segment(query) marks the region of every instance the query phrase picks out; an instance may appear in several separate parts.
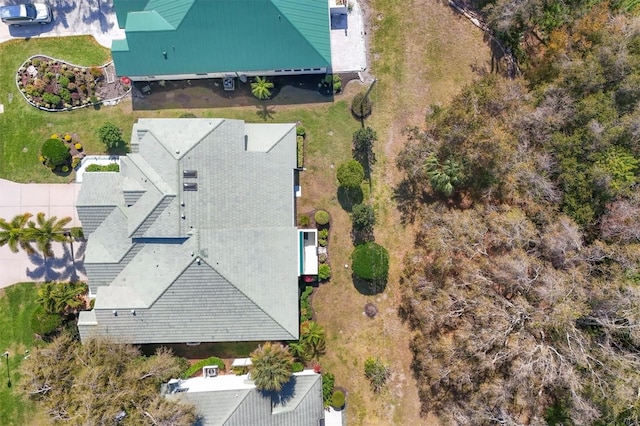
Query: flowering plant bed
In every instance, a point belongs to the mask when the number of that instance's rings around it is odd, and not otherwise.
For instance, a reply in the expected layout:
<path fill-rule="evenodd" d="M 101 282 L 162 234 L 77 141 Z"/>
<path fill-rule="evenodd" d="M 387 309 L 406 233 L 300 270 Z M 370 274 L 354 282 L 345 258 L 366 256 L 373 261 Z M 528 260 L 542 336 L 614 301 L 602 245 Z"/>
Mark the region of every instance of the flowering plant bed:
<path fill-rule="evenodd" d="M 115 71 L 112 63 L 102 66 L 82 67 L 42 55 L 38 55 L 30 58 L 22 64 L 16 75 L 16 83 L 20 91 L 28 102 L 34 106 L 47 111 L 56 111 L 69 110 L 99 104 L 106 100 L 118 100 L 127 94 L 130 90 L 130 86 L 115 78 Z"/>
<path fill-rule="evenodd" d="M 78 166 L 85 155 L 83 147 L 76 134 L 52 134 L 43 147 L 39 159 L 41 163 L 51 169 L 54 173 L 66 175 Z M 57 144 L 61 148 L 54 148 L 54 152 L 44 147 L 48 144 L 49 146 Z M 54 159 L 50 153 L 56 152 Z"/>

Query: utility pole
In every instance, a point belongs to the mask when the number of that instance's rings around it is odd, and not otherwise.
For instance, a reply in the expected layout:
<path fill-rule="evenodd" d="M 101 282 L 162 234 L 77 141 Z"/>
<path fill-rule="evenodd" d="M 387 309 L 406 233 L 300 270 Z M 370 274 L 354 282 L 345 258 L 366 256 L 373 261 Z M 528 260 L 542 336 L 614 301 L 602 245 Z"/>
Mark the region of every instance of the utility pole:
<path fill-rule="evenodd" d="M 10 376 L 9 363 L 9 352 L 7 351 L 1 355 L 4 357 L 5 357 L 6 361 L 7 379 L 7 387 L 10 388 L 11 388 L 12 385 Z"/>

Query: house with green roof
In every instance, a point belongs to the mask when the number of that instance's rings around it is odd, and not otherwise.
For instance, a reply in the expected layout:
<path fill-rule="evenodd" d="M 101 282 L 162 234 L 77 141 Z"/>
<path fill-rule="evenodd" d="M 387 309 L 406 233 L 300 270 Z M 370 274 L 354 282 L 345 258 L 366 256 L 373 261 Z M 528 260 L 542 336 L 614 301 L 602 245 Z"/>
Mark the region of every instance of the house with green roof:
<path fill-rule="evenodd" d="M 320 73 L 331 72 L 331 54 L 329 5 L 327 0 L 113 0 L 119 27 L 125 30 L 125 39 L 113 40 L 111 49 L 117 75 L 128 77 L 134 81 L 260 76 Z"/>
<path fill-rule="evenodd" d="M 247 376 L 224 375 L 213 377 L 202 376 L 184 380 L 174 379 L 162 387 L 166 398 L 194 405 L 200 417 L 199 424 L 205 426 L 245 426 L 250 425 L 273 426 L 316 426 L 324 424 L 324 410 L 322 394 L 322 376 L 309 369 L 299 373 L 294 373 L 288 383 L 284 385 L 281 391 L 276 393 L 266 393 L 259 391 Z"/>
<path fill-rule="evenodd" d="M 296 229 L 294 184 L 297 180 L 296 139 L 295 124 L 247 124 L 240 119 L 139 119 L 132 130 L 130 155 L 120 158 L 120 172 L 85 173 L 77 202 L 78 215 L 88 238 L 84 263 L 91 294 L 96 299 L 93 310 L 81 313 L 78 324 L 81 338 L 104 336 L 135 344 L 297 340 L 299 332 L 298 281 L 301 275 L 317 272 L 316 231 Z"/>

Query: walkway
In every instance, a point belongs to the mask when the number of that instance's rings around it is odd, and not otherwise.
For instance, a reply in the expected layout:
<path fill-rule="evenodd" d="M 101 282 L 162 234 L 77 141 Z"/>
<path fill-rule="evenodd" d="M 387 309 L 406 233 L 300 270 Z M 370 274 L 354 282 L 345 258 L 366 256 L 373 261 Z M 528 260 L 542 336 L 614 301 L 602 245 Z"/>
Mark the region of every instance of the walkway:
<path fill-rule="evenodd" d="M 366 38 L 363 11 L 357 0 L 348 0 L 352 7 L 351 12 L 345 15 L 331 15 L 331 48 L 332 66 L 333 72 L 338 73 L 357 72 L 364 71 L 367 67 Z"/>
<path fill-rule="evenodd" d="M 0 179 L 0 217 L 8 221 L 17 215 L 28 212 L 35 215 L 40 212 L 44 212 L 47 218 L 55 215 L 59 219 L 65 217 L 72 217 L 69 227 L 77 227 L 81 226 L 75 207 L 80 185 L 76 184 L 22 184 Z M 73 246 L 73 255 L 71 245 L 56 243 L 53 248 L 55 256 L 45 261 L 39 253 L 29 256 L 24 252 L 12 253 L 7 246 L 0 247 L 0 288 L 6 287 L 14 283 L 27 281 L 68 280 L 72 278 L 75 268 L 79 279 L 86 279 L 82 262 L 84 255 L 84 243 L 75 242 Z"/>

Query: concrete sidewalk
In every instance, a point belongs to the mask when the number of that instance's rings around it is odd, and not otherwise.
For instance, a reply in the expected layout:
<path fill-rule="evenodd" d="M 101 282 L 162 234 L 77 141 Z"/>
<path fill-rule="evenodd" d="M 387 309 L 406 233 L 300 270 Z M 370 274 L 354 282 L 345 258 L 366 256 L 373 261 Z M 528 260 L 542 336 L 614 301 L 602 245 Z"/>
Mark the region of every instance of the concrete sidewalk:
<path fill-rule="evenodd" d="M 340 15 L 331 15 L 331 35 L 330 33 L 331 45 L 332 69 L 335 73 L 357 72 L 364 71 L 367 67 L 367 53 L 366 38 L 363 12 L 357 0 L 348 0 L 352 6 L 352 10 L 348 14 Z"/>
<path fill-rule="evenodd" d="M 44 259 L 40 253 L 36 253 L 30 256 L 23 251 L 12 253 L 7 246 L 0 247 L 0 289 L 18 282 L 31 281 L 70 280 L 75 279 L 86 280 L 83 264 L 84 252 L 84 243 L 76 242 L 72 245 L 57 243 L 53 244 L 54 258 Z M 0 179 L 0 217 L 8 221 L 18 214 L 27 213 L 36 214 L 43 211 L 48 219 L 54 215 L 59 219 L 66 217 L 72 217 L 69 227 L 81 226 L 76 210 L 76 201 L 80 188 L 80 184 L 22 184 Z"/>
<path fill-rule="evenodd" d="M 51 23 L 44 25 L 30 25 L 18 27 L 13 27 L 0 23 L 0 43 L 12 39 L 66 36 L 77 35 L 93 35 L 97 42 L 110 49 L 112 40 L 124 38 L 124 31 L 118 27 L 116 15 L 113 6 L 113 0 L 58 0 L 49 2 L 53 15 L 53 19 Z"/>

